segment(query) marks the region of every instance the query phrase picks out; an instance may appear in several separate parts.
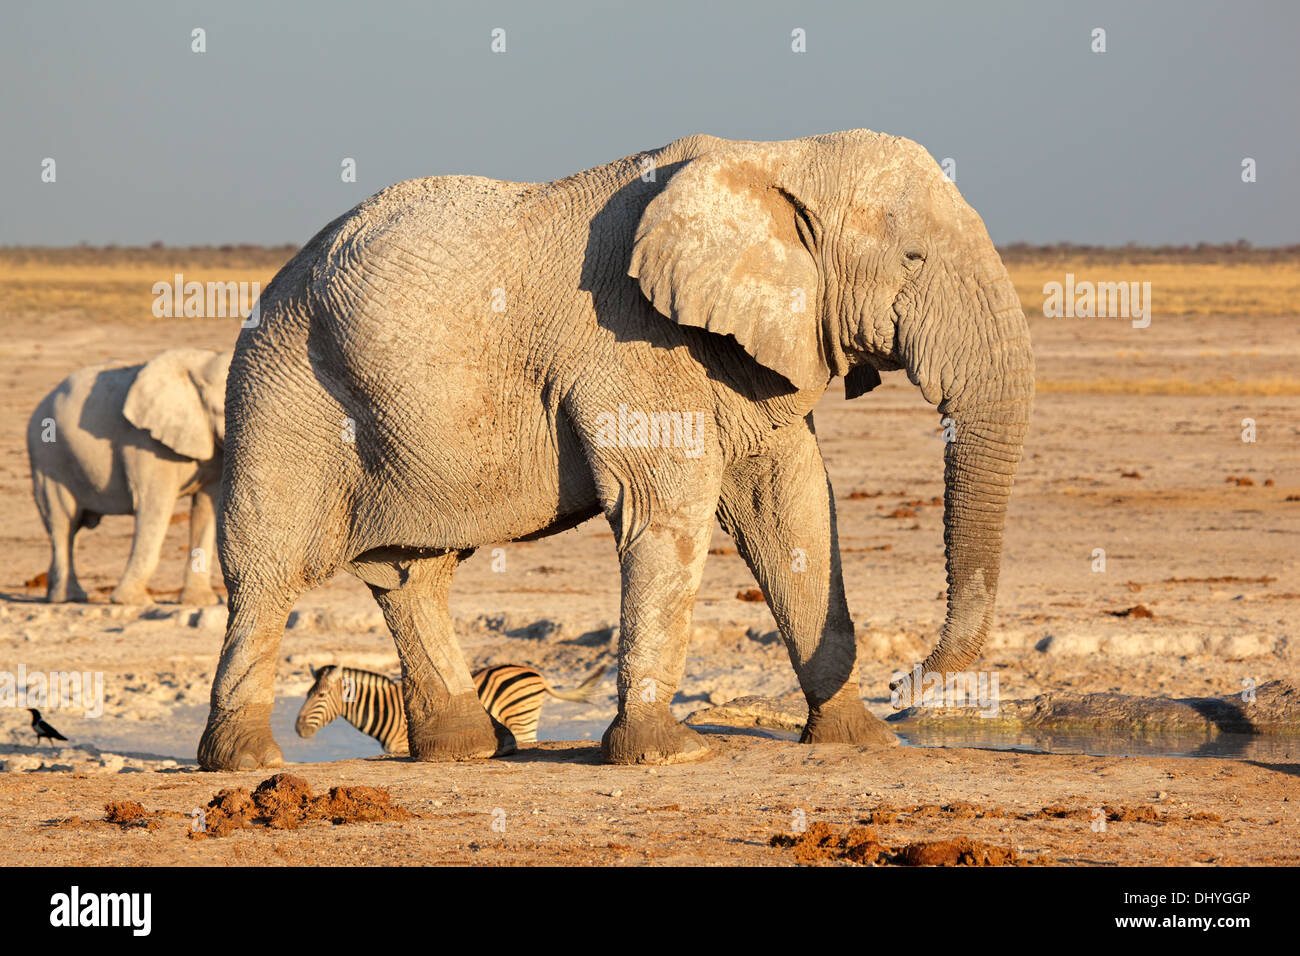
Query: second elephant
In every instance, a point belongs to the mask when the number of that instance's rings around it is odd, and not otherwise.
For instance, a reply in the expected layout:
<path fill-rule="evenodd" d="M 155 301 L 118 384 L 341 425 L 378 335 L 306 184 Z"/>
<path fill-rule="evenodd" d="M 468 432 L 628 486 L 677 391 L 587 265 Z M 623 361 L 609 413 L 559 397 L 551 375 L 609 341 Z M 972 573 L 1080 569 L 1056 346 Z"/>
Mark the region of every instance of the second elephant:
<path fill-rule="evenodd" d="M 178 496 L 193 495 L 190 523 L 190 556 L 180 602 L 187 604 L 211 604 L 217 600 L 208 578 L 215 562 L 215 514 L 219 503 L 225 423 L 224 408 L 226 380 L 232 353 L 201 349 L 166 350 L 143 365 L 86 368 L 72 374 L 42 400 L 28 422 L 27 443 L 35 500 L 50 539 L 52 556 L 47 576 L 47 601 L 86 601 L 74 567 L 74 537 L 82 527 L 94 528 L 105 514 L 134 514 L 135 530 L 128 564 L 111 596 L 115 603 L 142 604 L 151 602 L 147 586 L 159 560 L 162 545 Z"/>

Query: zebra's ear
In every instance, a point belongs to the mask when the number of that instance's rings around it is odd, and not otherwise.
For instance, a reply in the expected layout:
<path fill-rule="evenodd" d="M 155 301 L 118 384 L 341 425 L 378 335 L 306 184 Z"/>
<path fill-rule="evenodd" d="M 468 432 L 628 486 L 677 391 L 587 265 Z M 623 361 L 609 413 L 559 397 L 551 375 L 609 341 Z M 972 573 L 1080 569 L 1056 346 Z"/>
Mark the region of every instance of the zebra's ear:
<path fill-rule="evenodd" d="M 314 681 L 317 677 L 318 679 L 319 673 L 314 667 L 309 664 L 309 670 Z"/>

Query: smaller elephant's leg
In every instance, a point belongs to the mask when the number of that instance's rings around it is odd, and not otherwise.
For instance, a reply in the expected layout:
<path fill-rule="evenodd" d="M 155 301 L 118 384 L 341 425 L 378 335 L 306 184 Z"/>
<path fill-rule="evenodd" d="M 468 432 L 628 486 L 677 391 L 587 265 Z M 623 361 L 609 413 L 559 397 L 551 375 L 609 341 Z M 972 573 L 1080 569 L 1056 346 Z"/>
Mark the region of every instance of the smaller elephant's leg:
<path fill-rule="evenodd" d="M 48 479 L 42 480 L 38 501 L 51 543 L 51 559 L 47 574 L 47 587 L 46 600 L 51 603 L 85 602 L 88 596 L 78 582 L 75 570 L 75 538 L 80 525 L 78 505 L 68 490 Z"/>
<path fill-rule="evenodd" d="M 134 520 L 134 535 L 130 553 L 125 570 L 111 596 L 114 604 L 153 604 L 147 585 L 156 568 L 177 497 L 175 489 L 151 488 L 148 493 L 136 495 Z"/>
<path fill-rule="evenodd" d="M 866 710 L 860 695 L 854 632 L 845 597 L 831 488 L 813 433 L 804 425 L 790 429 L 765 455 L 744 459 L 732 465 L 724 477 L 718 515 L 760 585 L 779 628 L 809 707 L 809 718 L 802 736 L 802 742 L 896 746 L 897 739 L 884 723 Z"/>
<path fill-rule="evenodd" d="M 403 693 L 410 756 L 416 760 L 430 761 L 484 758 L 509 754 L 515 751 L 515 740 L 507 728 L 492 719 L 481 704 L 468 667 L 455 636 L 447 604 L 452 576 L 463 555 L 453 552 L 434 557 L 396 562 L 391 572 L 400 580 L 385 583 L 355 564 L 351 569 L 369 583 L 393 636 L 401 660 Z"/>
<path fill-rule="evenodd" d="M 241 770 L 282 765 L 283 756 L 272 735 L 270 720 L 274 699 L 274 683 L 277 654 L 287 617 L 296 595 L 286 592 L 282 586 L 265 584 L 249 585 L 236 581 L 231 584 L 230 605 L 226 634 L 212 688 L 208 721 L 198 747 L 198 762 L 204 770 Z"/>
<path fill-rule="evenodd" d="M 210 584 L 210 577 L 217 560 L 215 545 L 215 517 L 220 489 L 219 481 L 203 486 L 193 495 L 190 516 L 189 553 L 180 603 L 186 605 L 204 605 L 216 603 L 218 599 Z"/>
<path fill-rule="evenodd" d="M 618 544 L 623 585 L 618 670 L 618 715 L 602 737 L 602 753 L 608 762 L 620 764 L 667 764 L 699 759 L 709 752 L 702 736 L 673 717 L 669 706 L 683 677 L 695 601 L 706 559 L 716 501 L 716 484 L 712 484 L 692 502 L 681 501 L 685 487 L 672 490 L 623 487 L 609 517 Z"/>

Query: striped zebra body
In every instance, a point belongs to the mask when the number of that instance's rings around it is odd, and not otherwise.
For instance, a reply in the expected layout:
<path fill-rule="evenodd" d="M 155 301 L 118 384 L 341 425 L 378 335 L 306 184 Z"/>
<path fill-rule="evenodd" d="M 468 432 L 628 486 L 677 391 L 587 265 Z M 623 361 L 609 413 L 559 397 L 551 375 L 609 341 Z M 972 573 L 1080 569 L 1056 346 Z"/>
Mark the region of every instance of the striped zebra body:
<path fill-rule="evenodd" d="M 478 670 L 472 677 L 480 700 L 488 712 L 511 731 L 518 743 L 536 742 L 541 705 L 548 689 L 540 673 L 533 669 L 515 665 L 503 665 Z"/>
<path fill-rule="evenodd" d="M 378 673 L 335 665 L 329 665 L 317 671 L 312 669 L 316 681 L 299 711 L 296 726 L 299 736 L 310 737 L 322 727 L 341 716 L 358 729 L 377 740 L 387 753 L 406 753 L 408 748 L 407 727 L 402 699 L 401 682 Z M 599 668 L 573 691 L 560 691 L 550 687 L 538 670 L 517 665 L 497 665 L 474 672 L 473 678 L 480 700 L 488 713 L 510 730 L 519 743 L 535 742 L 542 701 L 547 694 L 564 700 L 587 700 L 606 668 Z"/>

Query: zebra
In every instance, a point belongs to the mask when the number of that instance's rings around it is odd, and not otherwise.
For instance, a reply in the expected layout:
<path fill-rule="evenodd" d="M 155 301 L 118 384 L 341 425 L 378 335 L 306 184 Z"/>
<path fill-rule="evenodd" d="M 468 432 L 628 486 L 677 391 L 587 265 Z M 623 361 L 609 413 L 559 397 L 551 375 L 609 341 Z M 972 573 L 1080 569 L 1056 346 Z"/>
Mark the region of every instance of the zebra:
<path fill-rule="evenodd" d="M 295 726 L 299 737 L 309 738 L 340 715 L 359 730 L 377 740 L 387 753 L 404 753 L 408 751 L 407 730 L 400 681 L 375 672 L 337 665 L 327 665 L 320 669 L 310 668 L 314 683 L 299 711 Z M 607 668 L 600 666 L 577 687 L 569 691 L 553 689 L 537 670 L 519 665 L 499 665 L 481 669 L 472 675 L 480 700 L 489 714 L 508 728 L 520 743 L 536 742 L 539 713 L 544 696 L 548 694 L 562 700 L 581 701 L 589 699 Z"/>

